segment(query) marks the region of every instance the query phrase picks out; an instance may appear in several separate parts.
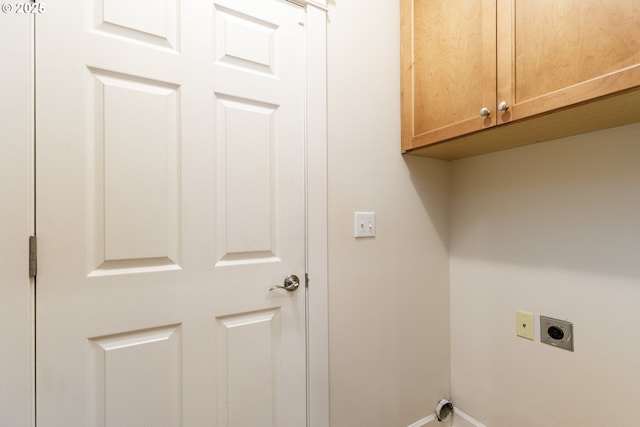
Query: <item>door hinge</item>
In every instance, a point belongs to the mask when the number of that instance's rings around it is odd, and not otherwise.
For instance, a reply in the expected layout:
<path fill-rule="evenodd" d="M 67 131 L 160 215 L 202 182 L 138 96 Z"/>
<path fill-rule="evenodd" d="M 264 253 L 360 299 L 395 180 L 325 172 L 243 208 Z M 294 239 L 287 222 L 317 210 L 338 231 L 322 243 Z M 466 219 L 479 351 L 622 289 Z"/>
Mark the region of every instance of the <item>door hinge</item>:
<path fill-rule="evenodd" d="M 29 277 L 35 277 L 37 274 L 37 236 L 30 236 L 29 239 Z"/>

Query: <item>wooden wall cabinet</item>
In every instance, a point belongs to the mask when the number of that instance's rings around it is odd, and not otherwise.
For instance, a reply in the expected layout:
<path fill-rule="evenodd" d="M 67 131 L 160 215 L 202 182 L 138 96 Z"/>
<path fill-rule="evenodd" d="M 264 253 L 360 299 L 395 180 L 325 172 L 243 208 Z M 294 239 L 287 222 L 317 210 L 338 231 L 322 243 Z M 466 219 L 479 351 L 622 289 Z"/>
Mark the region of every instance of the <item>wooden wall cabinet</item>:
<path fill-rule="evenodd" d="M 446 159 L 455 159 L 640 121 L 640 0 L 401 0 L 402 152 Z M 481 116 L 482 108 L 489 114 Z"/>

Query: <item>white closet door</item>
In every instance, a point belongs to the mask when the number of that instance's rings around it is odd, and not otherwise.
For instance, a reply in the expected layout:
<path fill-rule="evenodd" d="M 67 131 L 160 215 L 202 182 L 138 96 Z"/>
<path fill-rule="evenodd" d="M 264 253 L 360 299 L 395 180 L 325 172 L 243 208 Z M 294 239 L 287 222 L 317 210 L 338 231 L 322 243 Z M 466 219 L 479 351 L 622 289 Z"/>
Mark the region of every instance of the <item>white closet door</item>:
<path fill-rule="evenodd" d="M 36 21 L 37 107 L 37 214 L 40 255 L 37 296 L 37 427 L 104 427 L 305 426 L 306 420 L 305 283 L 295 291 L 268 290 L 289 275 L 305 277 L 304 147 L 305 42 L 304 9 L 284 0 L 164 1 L 96 0 L 83 2 L 63 1 L 52 3 Z"/>

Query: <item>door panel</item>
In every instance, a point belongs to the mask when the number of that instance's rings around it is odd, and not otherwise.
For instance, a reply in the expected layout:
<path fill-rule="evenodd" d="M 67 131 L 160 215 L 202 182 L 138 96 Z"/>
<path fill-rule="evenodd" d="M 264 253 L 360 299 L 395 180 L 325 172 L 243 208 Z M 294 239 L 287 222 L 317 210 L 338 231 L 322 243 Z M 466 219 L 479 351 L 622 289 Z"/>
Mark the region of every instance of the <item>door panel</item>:
<path fill-rule="evenodd" d="M 37 101 L 38 221 L 42 260 L 37 297 L 38 422 L 42 426 L 302 426 L 306 421 L 305 289 L 268 291 L 290 273 L 304 278 L 304 68 L 305 48 L 304 9 L 282 0 L 150 3 L 96 0 L 83 9 L 78 4 L 60 4 L 37 19 Z"/>
<path fill-rule="evenodd" d="M 181 386 L 182 382 L 181 361 L 181 325 L 172 325 L 164 327 L 90 339 L 89 362 L 90 379 L 89 404 L 93 404 L 94 425 L 103 425 L 110 427 L 133 425 L 164 426 L 181 426 Z"/>
<path fill-rule="evenodd" d="M 277 400 L 279 392 L 277 379 L 280 375 L 281 365 L 281 348 L 276 344 L 282 340 L 280 309 L 272 309 L 259 312 L 239 314 L 217 318 L 219 361 L 218 365 L 219 391 L 219 425 L 245 426 L 262 425 L 277 425 Z M 241 387 L 248 381 L 252 383 L 252 388 Z M 246 402 L 254 402 L 249 411 Z"/>
<path fill-rule="evenodd" d="M 180 201 L 178 190 L 180 163 L 178 124 L 180 112 L 178 86 L 95 69 L 89 69 L 89 107 L 92 111 L 93 142 L 89 148 L 93 162 L 91 178 L 93 186 L 89 220 L 92 225 L 90 239 L 94 258 L 90 274 L 96 274 L 126 265 L 130 268 L 143 268 L 155 265 L 174 266 L 178 264 L 179 222 Z"/>
<path fill-rule="evenodd" d="M 257 102 L 253 100 L 237 98 L 216 94 L 216 115 L 215 124 L 218 134 L 218 156 L 217 181 L 219 182 L 217 202 L 220 220 L 218 224 L 219 248 L 218 261 L 219 265 L 236 262 L 275 259 L 276 255 L 273 215 L 276 201 L 273 191 L 273 179 L 277 167 L 274 163 L 274 131 L 277 121 L 277 106 Z"/>

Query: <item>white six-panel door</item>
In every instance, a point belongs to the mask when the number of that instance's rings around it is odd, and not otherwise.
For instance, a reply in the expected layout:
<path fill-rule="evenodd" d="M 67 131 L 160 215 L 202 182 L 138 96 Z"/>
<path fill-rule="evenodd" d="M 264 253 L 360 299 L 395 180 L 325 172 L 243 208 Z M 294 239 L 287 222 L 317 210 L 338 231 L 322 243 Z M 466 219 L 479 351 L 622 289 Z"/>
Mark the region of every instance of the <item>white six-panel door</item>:
<path fill-rule="evenodd" d="M 55 2 L 36 20 L 36 112 L 37 216 L 40 262 L 38 275 L 36 353 L 38 427 L 107 427 L 302 426 L 306 424 L 304 180 L 305 42 L 304 9 L 283 0 L 152 1 L 94 0 Z M 293 273 L 303 282 L 297 291 L 268 290 Z"/>

